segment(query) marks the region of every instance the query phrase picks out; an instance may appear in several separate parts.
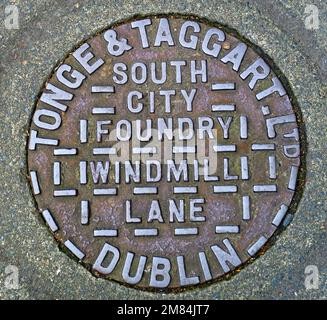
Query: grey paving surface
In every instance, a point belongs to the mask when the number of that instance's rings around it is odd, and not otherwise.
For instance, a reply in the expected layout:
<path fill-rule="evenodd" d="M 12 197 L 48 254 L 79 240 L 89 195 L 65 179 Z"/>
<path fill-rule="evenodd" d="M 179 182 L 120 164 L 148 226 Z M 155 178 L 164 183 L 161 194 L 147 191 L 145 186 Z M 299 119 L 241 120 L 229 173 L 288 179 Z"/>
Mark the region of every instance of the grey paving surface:
<path fill-rule="evenodd" d="M 317 1 L 310 0 L 256 1 L 227 0 L 185 1 L 180 0 L 158 1 L 104 1 L 23 0 L 10 2 L 19 6 L 20 18 L 20 30 L 5 30 L 3 20 L 0 20 L 0 180 L 0 299 L 159 299 L 164 298 L 203 299 L 327 299 L 327 252 L 326 248 L 327 168 L 326 156 L 327 140 L 326 124 L 327 120 L 327 55 L 327 4 L 325 0 Z M 60 251 L 35 210 L 25 177 L 25 144 L 28 121 L 36 96 L 54 65 L 76 44 L 112 22 L 126 18 L 138 13 L 142 14 L 169 12 L 192 13 L 229 26 L 236 29 L 244 36 L 259 46 L 272 58 L 288 79 L 301 107 L 306 126 L 308 143 L 306 188 L 296 214 L 289 228 L 279 236 L 277 243 L 265 254 L 230 280 L 217 283 L 206 288 L 166 295 L 141 292 L 107 281 L 94 278 L 83 268 Z M 306 4 L 315 3 L 319 9 L 320 26 L 318 30 L 306 30 L 304 23 Z M 304 270 L 307 265 L 317 265 L 320 273 L 319 290 L 306 290 L 304 284 Z M 20 286 L 18 290 L 6 289 L 4 285 L 6 265 L 16 265 L 19 269 Z M 0 19 L 4 18 L 5 7 L 10 1 L 0 0 Z"/>

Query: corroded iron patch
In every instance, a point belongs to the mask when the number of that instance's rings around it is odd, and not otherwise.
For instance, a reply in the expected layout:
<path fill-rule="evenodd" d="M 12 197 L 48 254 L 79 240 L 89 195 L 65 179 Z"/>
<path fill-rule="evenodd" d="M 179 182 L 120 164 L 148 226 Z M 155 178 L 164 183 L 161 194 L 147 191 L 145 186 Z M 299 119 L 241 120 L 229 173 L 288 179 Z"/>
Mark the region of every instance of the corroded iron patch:
<path fill-rule="evenodd" d="M 278 75 L 274 73 L 272 66 L 247 43 L 220 27 L 186 17 L 163 16 L 143 18 L 114 25 L 81 44 L 56 67 L 39 96 L 31 123 L 28 145 L 28 163 L 29 177 L 38 208 L 55 238 L 68 253 L 75 257 L 95 275 L 145 289 L 174 289 L 201 284 L 225 276 L 257 255 L 280 226 L 294 197 L 300 166 L 300 142 L 297 118 L 289 96 Z"/>

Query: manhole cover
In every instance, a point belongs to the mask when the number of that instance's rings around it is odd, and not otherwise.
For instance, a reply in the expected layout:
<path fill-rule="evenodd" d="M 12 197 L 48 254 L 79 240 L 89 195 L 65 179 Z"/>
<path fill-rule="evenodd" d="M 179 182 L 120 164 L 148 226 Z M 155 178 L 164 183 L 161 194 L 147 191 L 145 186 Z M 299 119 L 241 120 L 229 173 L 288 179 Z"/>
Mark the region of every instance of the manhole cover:
<path fill-rule="evenodd" d="M 191 17 L 153 16 L 114 25 L 81 44 L 56 67 L 42 90 L 36 105 L 30 128 L 28 147 L 28 170 L 37 205 L 45 221 L 64 250 L 77 259 L 95 275 L 145 289 L 176 289 L 200 284 L 220 278 L 241 266 L 259 253 L 281 224 L 293 200 L 300 166 L 300 142 L 297 118 L 288 93 L 268 60 L 258 54 L 249 43 L 223 28 Z"/>

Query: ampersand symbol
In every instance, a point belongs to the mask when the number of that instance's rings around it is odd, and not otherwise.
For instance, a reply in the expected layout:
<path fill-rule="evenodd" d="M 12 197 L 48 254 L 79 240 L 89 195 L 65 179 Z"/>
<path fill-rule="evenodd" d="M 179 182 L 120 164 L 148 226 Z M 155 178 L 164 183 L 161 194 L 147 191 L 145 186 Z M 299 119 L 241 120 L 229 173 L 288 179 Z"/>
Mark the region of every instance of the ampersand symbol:
<path fill-rule="evenodd" d="M 129 50 L 132 49 L 132 46 L 128 45 L 127 40 L 123 38 L 120 40 L 117 39 L 117 35 L 116 31 L 113 30 L 109 30 L 105 32 L 104 37 L 104 38 L 108 43 L 107 48 L 108 46 L 108 51 L 111 55 L 115 56 L 119 56 L 123 54 L 124 52 Z"/>

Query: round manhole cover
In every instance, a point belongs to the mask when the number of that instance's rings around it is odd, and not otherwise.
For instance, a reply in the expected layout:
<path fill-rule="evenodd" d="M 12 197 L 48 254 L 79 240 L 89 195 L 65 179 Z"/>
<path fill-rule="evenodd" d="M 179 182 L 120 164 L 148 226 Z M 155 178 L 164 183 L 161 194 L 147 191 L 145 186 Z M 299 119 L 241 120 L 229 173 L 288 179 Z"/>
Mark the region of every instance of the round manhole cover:
<path fill-rule="evenodd" d="M 57 241 L 66 252 L 75 257 L 95 275 L 145 289 L 176 289 L 200 284 L 220 278 L 241 266 L 259 253 L 279 227 L 294 199 L 300 165 L 300 141 L 296 110 L 280 78 L 269 61 L 258 53 L 251 44 L 224 28 L 191 17 L 153 16 L 114 25 L 81 44 L 56 67 L 40 93 L 31 123 L 28 146 L 28 167 L 31 184 L 38 208 Z"/>

